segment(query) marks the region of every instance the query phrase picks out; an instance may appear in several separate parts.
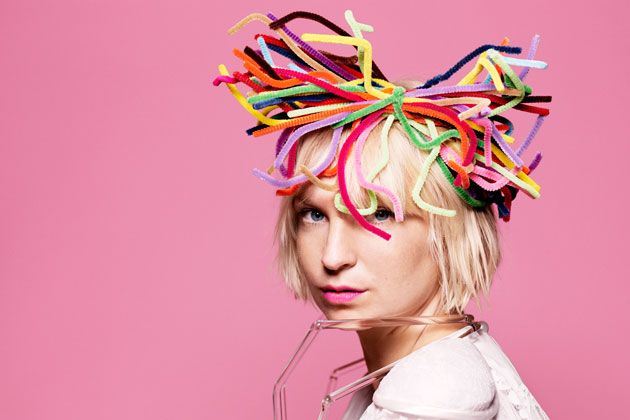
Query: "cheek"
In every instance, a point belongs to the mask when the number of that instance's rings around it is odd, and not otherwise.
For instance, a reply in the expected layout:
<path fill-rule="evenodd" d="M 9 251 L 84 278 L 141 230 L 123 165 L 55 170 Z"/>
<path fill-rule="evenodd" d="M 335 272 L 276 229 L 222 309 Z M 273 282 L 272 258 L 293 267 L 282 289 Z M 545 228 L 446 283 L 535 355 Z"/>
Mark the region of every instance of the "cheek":
<path fill-rule="evenodd" d="M 398 236 L 394 235 L 389 244 L 372 247 L 369 253 L 363 259 L 369 263 L 370 272 L 374 274 L 374 280 L 385 287 L 383 291 L 393 294 L 409 292 L 414 295 L 422 294 L 424 289 L 429 289 L 433 287 L 433 282 L 436 278 L 437 266 L 432 259 L 429 246 L 425 236 L 399 234 Z"/>
<path fill-rule="evenodd" d="M 302 271 L 308 280 L 316 273 L 321 263 L 321 257 L 317 242 L 313 237 L 306 238 L 305 235 L 298 235 L 296 242 L 297 261 Z"/>
<path fill-rule="evenodd" d="M 303 270 L 307 268 L 308 266 L 309 258 L 308 253 L 309 255 L 309 251 L 299 239 L 296 242 L 297 261 L 299 265 Z"/>

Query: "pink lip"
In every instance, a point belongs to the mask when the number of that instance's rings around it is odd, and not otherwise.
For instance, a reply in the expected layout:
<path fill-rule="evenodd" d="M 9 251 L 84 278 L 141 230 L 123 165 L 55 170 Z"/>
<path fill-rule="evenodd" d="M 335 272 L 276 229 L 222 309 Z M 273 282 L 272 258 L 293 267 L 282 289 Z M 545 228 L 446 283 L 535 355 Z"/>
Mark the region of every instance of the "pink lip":
<path fill-rule="evenodd" d="M 362 294 L 366 290 L 361 290 L 345 286 L 334 286 L 330 285 L 321 288 L 324 297 L 329 303 L 338 304 L 350 302 Z"/>

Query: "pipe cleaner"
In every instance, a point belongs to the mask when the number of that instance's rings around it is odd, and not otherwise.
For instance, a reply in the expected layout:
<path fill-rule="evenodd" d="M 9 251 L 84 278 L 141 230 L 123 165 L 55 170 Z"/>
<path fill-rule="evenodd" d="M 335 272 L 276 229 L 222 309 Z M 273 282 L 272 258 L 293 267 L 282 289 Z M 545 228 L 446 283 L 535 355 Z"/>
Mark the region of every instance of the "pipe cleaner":
<path fill-rule="evenodd" d="M 534 59 L 540 39 L 539 34 L 533 37 L 526 58 L 510 57 L 523 51 L 518 47 L 510 46 L 506 37 L 497 45 L 485 44 L 473 50 L 446 71 L 409 90 L 391 83 L 373 60 L 372 45 L 363 35 L 374 30 L 372 26 L 358 21 L 348 9 L 344 16 L 352 34 L 316 13 L 297 11 L 278 18 L 271 14 L 252 13 L 227 30 L 231 35 L 254 21 L 263 22 L 275 35 L 255 33 L 256 48 L 233 49 L 233 54 L 243 62 L 244 71 L 229 73 L 225 65 L 218 65 L 220 75 L 212 81 L 215 86 L 224 83 L 237 101 L 257 120 L 257 125 L 246 130 L 247 135 L 257 137 L 279 131 L 273 166 L 267 170 L 253 169 L 253 174 L 277 188 L 276 196 L 293 195 L 305 182 L 311 182 L 322 188 L 336 192 L 335 207 L 341 212 L 351 214 L 362 227 L 387 240 L 392 236 L 363 217 L 376 211 L 376 191 L 388 197 L 392 203 L 396 222 L 404 219 L 399 196 L 386 188 L 371 181 L 388 162 L 387 139 L 392 123 L 397 120 L 415 146 L 428 152 L 411 194 L 417 207 L 441 216 L 454 217 L 457 211 L 436 206 L 421 200 L 420 194 L 431 166 L 436 163 L 461 199 L 474 208 L 495 204 L 501 220 L 509 222 L 513 201 L 520 190 L 534 199 L 540 197 L 540 187 L 530 176 L 543 157 L 539 151 L 527 166 L 522 158 L 550 110 L 529 104 L 551 102 L 551 96 L 533 96 L 531 87 L 523 82 L 530 69 L 546 69 L 547 63 Z M 333 131 L 330 147 L 324 160 L 315 167 L 296 166 L 297 146 L 302 135 L 329 126 Z M 377 166 L 366 178 L 361 169 L 361 155 L 367 135 L 384 119 L 381 135 L 382 157 Z M 351 201 L 346 184 L 345 169 L 349 154 L 354 149 L 358 182 L 369 194 L 371 206 L 359 210 Z M 514 125 L 504 114 L 511 109 L 536 114 L 536 122 L 523 143 L 515 150 L 509 145 L 516 141 L 511 135 Z M 334 34 L 303 33 L 299 38 L 287 25 L 298 19 L 312 20 L 326 27 Z M 341 56 L 316 48 L 314 44 L 348 45 L 356 49 L 356 56 Z M 476 59 L 474 66 L 458 83 L 445 86 L 439 84 L 448 80 L 468 63 Z M 341 130 L 350 123 L 351 131 L 345 142 L 340 142 Z M 318 177 L 336 176 L 337 182 L 329 185 Z M 251 89 L 244 96 L 236 86 L 240 83 Z M 459 142 L 459 150 L 455 150 L 446 143 Z M 338 149 L 338 165 L 330 167 Z M 511 66 L 522 67 L 518 75 Z M 271 176 L 277 169 L 282 177 Z M 446 129 L 440 135 L 436 126 Z"/>

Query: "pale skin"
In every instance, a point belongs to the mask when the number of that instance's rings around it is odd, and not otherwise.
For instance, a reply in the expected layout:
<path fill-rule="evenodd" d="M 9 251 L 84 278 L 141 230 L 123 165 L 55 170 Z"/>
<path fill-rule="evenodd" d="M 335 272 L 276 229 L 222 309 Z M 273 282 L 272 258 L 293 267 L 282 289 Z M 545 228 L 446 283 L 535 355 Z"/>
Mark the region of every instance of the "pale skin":
<path fill-rule="evenodd" d="M 335 319 L 435 315 L 439 314 L 441 291 L 438 280 L 438 267 L 431 257 L 427 242 L 428 226 L 426 219 L 418 216 L 406 215 L 403 222 L 396 222 L 393 213 L 383 206 L 379 206 L 375 214 L 365 216 L 368 221 L 391 234 L 391 239 L 387 241 L 365 229 L 355 221 L 352 215 L 339 212 L 334 205 L 334 193 L 311 184 L 304 188 L 303 196 L 309 199 L 301 205 L 297 199 L 294 205 L 298 217 L 297 239 L 298 261 L 313 297 L 315 303 L 328 319 Z M 462 328 L 463 324 L 453 323 L 427 326 L 408 326 L 366 329 L 357 331 L 368 371 L 372 372 L 403 357 L 413 351 L 458 329 Z M 325 299 L 320 288 L 328 284 L 348 286 L 366 291 L 350 302 L 332 304 Z M 378 386 L 379 380 L 371 384 L 375 390 Z M 321 178 L 326 182 L 331 182 L 335 179 Z"/>

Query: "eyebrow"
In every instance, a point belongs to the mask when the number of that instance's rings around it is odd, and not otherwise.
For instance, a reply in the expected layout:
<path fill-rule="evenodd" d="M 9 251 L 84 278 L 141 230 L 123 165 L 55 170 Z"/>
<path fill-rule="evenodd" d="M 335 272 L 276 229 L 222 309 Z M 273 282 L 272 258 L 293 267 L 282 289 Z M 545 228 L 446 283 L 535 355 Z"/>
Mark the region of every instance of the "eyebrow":
<path fill-rule="evenodd" d="M 295 198 L 293 205 L 294 207 L 298 207 L 302 205 L 308 205 L 315 206 L 315 204 L 311 201 L 311 197 L 309 196 L 302 195 Z"/>

